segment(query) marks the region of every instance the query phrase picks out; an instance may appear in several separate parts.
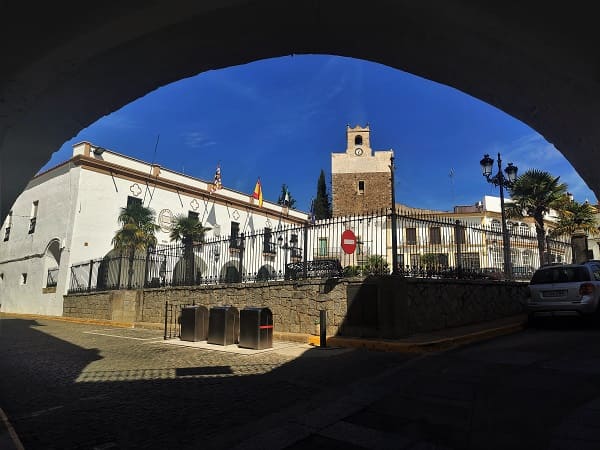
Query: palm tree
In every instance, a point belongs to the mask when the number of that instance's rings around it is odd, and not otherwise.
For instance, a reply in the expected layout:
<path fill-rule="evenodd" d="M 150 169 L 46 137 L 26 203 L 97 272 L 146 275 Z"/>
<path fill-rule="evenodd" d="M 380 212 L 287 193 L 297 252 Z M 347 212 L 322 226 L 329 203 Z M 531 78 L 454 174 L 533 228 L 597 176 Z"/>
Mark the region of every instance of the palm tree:
<path fill-rule="evenodd" d="M 120 251 L 121 257 L 126 253 L 129 257 L 128 286 L 131 286 L 133 271 L 133 265 L 136 252 L 145 251 L 149 247 L 155 246 L 157 241 L 155 234 L 160 227 L 154 223 L 155 217 L 154 211 L 150 208 L 144 207 L 141 203 L 133 202 L 126 207 L 121 209 L 118 220 L 122 227 L 115 234 L 112 240 L 113 248 Z"/>
<path fill-rule="evenodd" d="M 182 241 L 184 249 L 184 284 L 189 285 L 194 284 L 195 274 L 194 268 L 195 264 L 193 248 L 194 244 L 204 242 L 205 232 L 212 228 L 202 226 L 197 217 L 190 217 L 183 215 L 179 215 L 175 217 L 174 224 L 170 234 L 170 240 L 177 242 Z"/>
<path fill-rule="evenodd" d="M 532 217 L 534 220 L 536 232 L 540 262 L 544 262 L 544 257 L 545 239 L 546 233 L 544 221 L 544 216 L 549 213 L 551 209 L 560 207 L 560 202 L 564 197 L 567 191 L 567 184 L 559 182 L 560 177 L 554 177 L 548 172 L 535 169 L 530 169 L 517 178 L 509 190 L 512 201 L 506 207 L 507 216 L 513 218 Z"/>
<path fill-rule="evenodd" d="M 558 212 L 559 216 L 555 227 L 549 232 L 550 236 L 555 237 L 563 235 L 571 235 L 580 230 L 591 236 L 596 236 L 600 234 L 598 219 L 596 218 L 597 210 L 587 202 L 579 203 L 566 196 L 565 198 L 561 199 L 558 204 Z"/>

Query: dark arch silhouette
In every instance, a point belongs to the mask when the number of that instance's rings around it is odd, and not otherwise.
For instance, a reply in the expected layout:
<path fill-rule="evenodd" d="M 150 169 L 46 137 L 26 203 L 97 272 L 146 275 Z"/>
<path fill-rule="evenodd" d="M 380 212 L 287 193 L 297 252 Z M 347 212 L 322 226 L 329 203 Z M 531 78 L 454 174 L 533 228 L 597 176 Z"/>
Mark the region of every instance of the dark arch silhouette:
<path fill-rule="evenodd" d="M 30 7 L 26 2 L 9 2 L 2 6 L 4 19 L 0 34 L 3 50 L 3 68 L 0 78 L 0 217 L 3 221 L 11 205 L 33 175 L 64 142 L 97 119 L 163 85 L 205 71 L 277 56 L 314 53 L 343 55 L 382 63 L 456 88 L 501 109 L 535 129 L 564 154 L 592 190 L 600 193 L 600 171 L 596 170 L 600 154 L 600 89 L 594 15 L 574 5 L 533 1 L 494 3 L 457 1 L 423 5 L 417 0 L 373 0 L 367 5 L 356 0 L 337 0 L 314 2 L 268 0 L 203 2 L 176 0 L 130 3 L 113 0 L 85 4 L 68 0 L 59 0 Z M 358 8 L 361 12 L 361 22 L 349 30 L 348 23 L 354 23 Z"/>

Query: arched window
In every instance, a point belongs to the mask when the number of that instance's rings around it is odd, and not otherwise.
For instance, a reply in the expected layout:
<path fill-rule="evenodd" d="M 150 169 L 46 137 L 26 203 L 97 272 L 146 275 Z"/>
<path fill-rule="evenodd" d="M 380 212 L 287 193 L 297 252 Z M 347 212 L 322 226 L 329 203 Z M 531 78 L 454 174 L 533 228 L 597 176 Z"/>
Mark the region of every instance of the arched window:
<path fill-rule="evenodd" d="M 361 135 L 357 135 L 356 137 L 355 135 L 355 145 L 361 145 L 363 144 L 363 140 Z"/>

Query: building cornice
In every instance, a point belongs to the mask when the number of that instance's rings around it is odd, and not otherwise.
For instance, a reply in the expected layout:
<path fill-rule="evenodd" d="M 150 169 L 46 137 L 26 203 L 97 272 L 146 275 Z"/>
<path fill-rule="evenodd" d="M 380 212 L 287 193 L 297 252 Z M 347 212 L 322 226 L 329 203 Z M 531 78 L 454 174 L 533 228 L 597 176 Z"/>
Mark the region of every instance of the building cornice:
<path fill-rule="evenodd" d="M 213 193 L 203 189 L 175 181 L 166 179 L 158 175 L 153 175 L 119 165 L 92 157 L 83 155 L 76 155 L 70 161 L 84 169 L 131 181 L 135 181 L 153 187 L 159 187 L 162 189 L 181 194 L 186 194 L 190 196 L 211 199 L 219 203 L 249 210 L 257 214 L 274 217 L 284 217 L 287 221 L 300 224 L 306 223 L 306 219 L 299 218 L 289 214 L 284 211 L 270 208 L 265 208 L 265 205 L 270 205 L 270 202 L 264 202 L 262 208 L 247 202 L 246 202 L 217 193 L 218 191 Z M 201 180 L 196 180 L 200 182 L 207 183 Z"/>

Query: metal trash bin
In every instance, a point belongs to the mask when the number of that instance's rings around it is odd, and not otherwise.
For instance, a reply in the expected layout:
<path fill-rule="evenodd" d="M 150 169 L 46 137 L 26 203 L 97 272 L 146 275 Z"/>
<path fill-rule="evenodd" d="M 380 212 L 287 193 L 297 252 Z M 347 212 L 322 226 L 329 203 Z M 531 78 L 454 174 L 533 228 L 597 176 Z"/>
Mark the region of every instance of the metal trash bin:
<path fill-rule="evenodd" d="M 273 344 L 273 318 L 271 310 L 266 307 L 246 307 L 240 311 L 240 328 L 239 347 L 254 349 L 258 350 L 263 349 L 272 348 Z"/>
<path fill-rule="evenodd" d="M 211 344 L 226 345 L 236 344 L 239 340 L 239 313 L 237 308 L 233 306 L 218 306 L 216 307 L 211 307 L 209 317 L 208 332 L 207 343 Z"/>
<path fill-rule="evenodd" d="M 181 327 L 180 332 L 180 339 L 186 341 L 202 341 L 207 339 L 208 325 L 208 309 L 204 306 L 198 305 L 196 306 L 191 306 L 183 307 L 181 311 L 181 316 L 180 323 Z"/>

